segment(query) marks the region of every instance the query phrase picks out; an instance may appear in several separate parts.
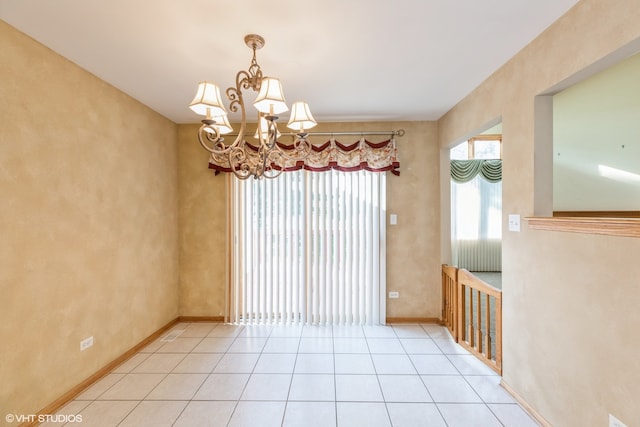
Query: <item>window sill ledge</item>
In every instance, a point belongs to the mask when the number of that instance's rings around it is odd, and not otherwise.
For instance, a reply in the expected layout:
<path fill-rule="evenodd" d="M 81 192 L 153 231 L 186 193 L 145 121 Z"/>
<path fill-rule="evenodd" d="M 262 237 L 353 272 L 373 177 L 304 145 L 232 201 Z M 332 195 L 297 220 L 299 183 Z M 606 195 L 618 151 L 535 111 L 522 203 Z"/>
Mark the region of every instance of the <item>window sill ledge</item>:
<path fill-rule="evenodd" d="M 640 238 L 640 219 L 622 218 L 604 218 L 574 217 L 527 217 L 529 229 L 536 230 L 557 231 L 616 236 L 631 237 Z"/>

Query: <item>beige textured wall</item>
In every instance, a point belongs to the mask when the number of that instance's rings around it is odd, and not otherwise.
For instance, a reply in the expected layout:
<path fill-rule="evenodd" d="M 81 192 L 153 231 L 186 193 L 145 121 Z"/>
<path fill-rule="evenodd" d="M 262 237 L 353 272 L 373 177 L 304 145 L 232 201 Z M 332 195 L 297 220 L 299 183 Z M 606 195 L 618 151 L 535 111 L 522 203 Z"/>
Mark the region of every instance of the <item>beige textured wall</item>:
<path fill-rule="evenodd" d="M 425 317 L 438 318 L 440 314 L 440 279 L 439 160 L 439 151 L 437 143 L 437 125 L 433 122 L 392 122 L 368 123 L 324 123 L 312 131 L 351 131 L 405 129 L 405 136 L 398 138 L 399 156 L 401 175 L 397 177 L 390 174 L 387 181 L 387 212 L 398 214 L 398 225 L 387 227 L 387 289 L 400 292 L 400 299 L 387 301 L 387 317 Z M 207 169 L 208 153 L 197 143 L 197 125 L 179 125 L 180 226 L 181 230 L 180 258 L 181 272 L 181 314 L 215 316 L 224 312 L 225 252 L 226 230 L 226 191 L 225 178 Z M 337 139 L 348 143 L 357 140 L 358 136 L 344 136 Z M 385 139 L 375 136 L 371 141 L 379 141 Z"/>
<path fill-rule="evenodd" d="M 176 125 L 0 21 L 0 172 L 0 383 L 0 413 L 31 414 L 46 406 L 178 315 L 178 197 Z M 80 353 L 80 340 L 93 335 L 94 347 Z"/>
<path fill-rule="evenodd" d="M 554 426 L 607 426 L 609 412 L 632 427 L 640 421 L 640 365 L 637 361 L 640 343 L 635 337 L 640 329 L 640 317 L 636 314 L 640 303 L 640 239 L 624 238 L 554 232 L 531 231 L 523 218 L 521 233 L 504 232 L 503 242 L 504 336 L 504 381 L 515 389 L 528 403 Z M 563 80 L 640 36 L 640 2 L 636 0 L 583 0 L 460 103 L 439 121 L 440 143 L 442 147 L 497 117 L 502 117 L 504 167 L 503 198 L 504 216 L 515 212 L 525 218 L 534 212 L 534 96 Z"/>
<path fill-rule="evenodd" d="M 223 316 L 225 307 L 226 255 L 226 196 L 227 192 L 226 177 L 222 175 L 215 176 L 214 171 L 208 169 L 209 153 L 202 148 L 197 139 L 197 131 L 200 125 L 178 125 L 178 151 L 180 250 L 180 315 L 185 316 Z"/>

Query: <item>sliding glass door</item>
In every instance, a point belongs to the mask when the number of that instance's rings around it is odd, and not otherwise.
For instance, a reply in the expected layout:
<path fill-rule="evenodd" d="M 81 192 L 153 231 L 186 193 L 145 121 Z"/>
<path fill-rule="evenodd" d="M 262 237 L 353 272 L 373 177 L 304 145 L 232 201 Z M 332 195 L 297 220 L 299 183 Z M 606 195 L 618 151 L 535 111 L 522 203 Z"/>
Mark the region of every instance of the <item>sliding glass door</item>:
<path fill-rule="evenodd" d="M 363 171 L 345 172 L 334 170 L 319 172 L 300 170 L 284 173 L 274 180 L 232 180 L 231 203 L 231 226 L 232 230 L 229 320 L 240 323 L 376 324 L 385 322 L 385 271 L 386 178 L 385 173 Z"/>

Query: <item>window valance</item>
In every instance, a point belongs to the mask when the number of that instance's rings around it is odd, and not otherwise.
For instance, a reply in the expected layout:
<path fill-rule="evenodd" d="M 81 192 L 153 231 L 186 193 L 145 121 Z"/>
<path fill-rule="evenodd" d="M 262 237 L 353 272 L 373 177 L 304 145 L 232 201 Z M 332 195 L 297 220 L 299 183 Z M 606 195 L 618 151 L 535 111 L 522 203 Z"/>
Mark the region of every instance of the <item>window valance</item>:
<path fill-rule="evenodd" d="M 477 159 L 473 160 L 450 160 L 451 179 L 458 183 L 464 183 L 470 181 L 479 174 L 488 181 L 494 183 L 502 180 L 502 160 L 498 159 L 496 160 Z"/>
<path fill-rule="evenodd" d="M 312 145 L 312 149 L 309 155 L 302 160 L 295 157 L 295 148 L 294 144 L 289 145 L 278 142 L 278 146 L 285 157 L 285 171 L 292 171 L 302 169 L 313 171 L 324 171 L 335 169 L 341 171 L 351 171 L 366 170 L 374 172 L 381 172 L 390 171 L 395 175 L 399 175 L 399 163 L 397 159 L 397 147 L 395 137 L 379 143 L 373 143 L 363 138 L 347 146 L 333 138 L 321 145 Z M 227 156 L 211 154 L 209 162 L 209 168 L 215 170 L 217 174 L 221 172 L 232 172 L 229 163 Z M 258 146 L 247 142 L 248 153 L 258 153 Z"/>

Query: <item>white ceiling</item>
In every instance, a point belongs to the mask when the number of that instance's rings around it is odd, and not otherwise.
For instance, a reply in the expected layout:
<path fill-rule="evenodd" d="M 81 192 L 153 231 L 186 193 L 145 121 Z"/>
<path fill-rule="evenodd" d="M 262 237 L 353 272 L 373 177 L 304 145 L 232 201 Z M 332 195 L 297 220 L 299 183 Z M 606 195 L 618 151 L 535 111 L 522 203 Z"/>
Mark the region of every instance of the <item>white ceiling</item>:
<path fill-rule="evenodd" d="M 257 33 L 266 38 L 266 46 L 256 54 L 264 74 L 281 78 L 288 103 L 302 99 L 308 102 L 317 121 L 434 120 L 440 117 L 578 1 L 574 0 L 263 0 L 109 0 L 0 0 L 0 18 L 104 80 L 177 123 L 195 123 L 200 119 L 187 108 L 199 81 L 209 80 L 224 88 L 234 85 L 236 72 L 248 69 L 252 51 L 243 42 L 244 34 Z M 256 96 L 252 93 L 245 98 L 250 101 Z"/>

